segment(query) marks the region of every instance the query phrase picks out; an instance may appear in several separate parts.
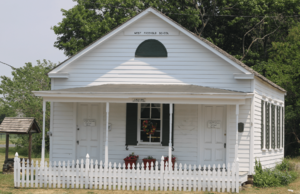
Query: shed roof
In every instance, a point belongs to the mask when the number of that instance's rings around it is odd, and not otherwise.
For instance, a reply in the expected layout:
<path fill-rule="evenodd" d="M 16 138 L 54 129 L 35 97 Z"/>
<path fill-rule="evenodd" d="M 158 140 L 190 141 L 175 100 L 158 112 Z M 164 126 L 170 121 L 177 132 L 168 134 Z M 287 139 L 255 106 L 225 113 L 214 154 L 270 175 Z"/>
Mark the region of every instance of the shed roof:
<path fill-rule="evenodd" d="M 123 95 L 149 95 L 153 94 L 160 95 L 186 95 L 184 96 L 193 95 L 247 95 L 247 93 L 243 92 L 229 90 L 216 88 L 207 87 L 195 85 L 183 85 L 174 84 L 170 85 L 158 84 L 104 84 L 102 85 L 73 88 L 55 90 L 45 91 L 32 91 L 37 96 L 63 96 L 67 95 L 68 96 L 73 94 L 89 96 L 97 96 L 99 97 L 109 95 L 118 95 L 120 98 Z"/>
<path fill-rule="evenodd" d="M 40 133 L 41 131 L 37 123 L 33 117 L 5 117 L 3 121 L 0 126 L 0 133 L 9 133 L 28 134 L 29 132 L 32 133 Z"/>

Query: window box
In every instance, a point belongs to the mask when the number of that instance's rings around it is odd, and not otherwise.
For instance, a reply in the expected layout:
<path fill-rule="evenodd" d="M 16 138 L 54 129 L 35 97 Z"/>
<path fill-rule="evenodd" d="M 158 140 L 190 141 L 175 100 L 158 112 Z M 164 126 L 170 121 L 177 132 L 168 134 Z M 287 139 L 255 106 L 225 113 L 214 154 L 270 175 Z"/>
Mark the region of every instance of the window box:
<path fill-rule="evenodd" d="M 133 165 L 134 164 L 136 168 L 136 161 L 138 160 L 139 156 L 134 154 L 134 153 L 130 154 L 129 153 L 129 157 L 128 155 L 125 159 L 124 157 L 125 165 L 125 169 L 128 169 L 129 166 L 131 170 L 132 169 Z"/>
<path fill-rule="evenodd" d="M 128 169 L 129 166 L 131 170 L 134 163 L 135 167 L 136 165 L 137 158 L 135 159 L 124 159 L 125 163 L 125 169 Z"/>
<path fill-rule="evenodd" d="M 155 159 L 150 159 L 145 158 L 143 159 L 144 167 L 144 168 L 146 171 L 147 163 L 149 164 L 149 170 L 151 170 L 151 162 L 153 162 L 153 168 L 154 170 L 156 159 L 154 158 Z"/>
<path fill-rule="evenodd" d="M 174 165 L 176 161 L 176 158 L 174 157 L 173 156 L 171 161 L 172 163 L 172 168 L 174 171 Z M 168 157 L 165 157 L 164 159 L 164 163 L 165 165 L 163 166 L 166 167 L 166 163 L 168 163 L 168 159 L 169 161 Z M 165 168 L 163 169 L 167 170 Z"/>

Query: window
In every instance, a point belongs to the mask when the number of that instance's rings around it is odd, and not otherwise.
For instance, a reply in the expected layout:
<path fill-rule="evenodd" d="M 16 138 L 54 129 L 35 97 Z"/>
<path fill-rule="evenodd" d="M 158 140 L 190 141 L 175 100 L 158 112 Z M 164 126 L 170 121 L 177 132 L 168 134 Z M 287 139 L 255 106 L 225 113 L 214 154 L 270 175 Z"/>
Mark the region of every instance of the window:
<path fill-rule="evenodd" d="M 162 106 L 161 104 L 149 103 L 141 103 L 139 107 L 139 116 L 138 123 L 139 121 L 138 130 L 139 138 L 141 143 L 156 143 L 160 144 L 161 142 L 162 130 Z"/>
<path fill-rule="evenodd" d="M 137 104 L 139 103 L 126 103 L 126 132 L 125 145 L 127 146 L 131 145 L 146 144 L 160 144 L 163 146 L 169 146 L 170 128 L 170 114 L 169 110 L 170 110 L 169 104 L 147 103 Z M 150 135 L 150 134 L 147 135 L 142 129 L 142 125 L 144 120 L 150 120 L 154 124 L 156 128 L 154 133 Z M 172 144 L 174 147 L 174 106 L 173 104 L 172 125 Z"/>
<path fill-rule="evenodd" d="M 138 47 L 135 53 L 135 57 L 167 57 L 168 54 L 166 49 L 164 45 L 159 41 L 154 39 L 150 39 L 143 41 Z"/>
<path fill-rule="evenodd" d="M 266 150 L 264 149 L 269 149 L 269 150 L 273 149 L 282 148 L 281 145 L 283 145 L 283 122 L 281 116 L 283 113 L 281 112 L 282 108 L 281 106 L 278 106 L 266 101 L 262 100 L 261 103 L 261 149 Z"/>

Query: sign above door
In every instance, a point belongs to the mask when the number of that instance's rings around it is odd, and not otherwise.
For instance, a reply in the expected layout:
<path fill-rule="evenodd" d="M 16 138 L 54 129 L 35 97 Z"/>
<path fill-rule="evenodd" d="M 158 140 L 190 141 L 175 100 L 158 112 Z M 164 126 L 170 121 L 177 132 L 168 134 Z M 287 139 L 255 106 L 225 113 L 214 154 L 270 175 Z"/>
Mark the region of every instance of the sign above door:
<path fill-rule="evenodd" d="M 134 35 L 138 36 L 143 35 L 153 35 L 158 36 L 156 35 L 166 36 L 170 36 L 179 35 L 179 31 L 175 29 L 169 28 L 164 28 L 152 29 L 145 28 L 141 29 L 129 29 L 124 31 L 124 35 L 130 35 L 128 36 Z"/>

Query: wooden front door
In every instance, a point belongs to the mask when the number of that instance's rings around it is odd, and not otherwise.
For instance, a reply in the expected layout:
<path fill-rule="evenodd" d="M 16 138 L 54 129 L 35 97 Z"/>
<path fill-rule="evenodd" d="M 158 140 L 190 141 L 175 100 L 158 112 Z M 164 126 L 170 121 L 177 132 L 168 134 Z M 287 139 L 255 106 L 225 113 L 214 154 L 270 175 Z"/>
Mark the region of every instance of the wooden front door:
<path fill-rule="evenodd" d="M 226 162 L 226 144 L 225 146 L 226 140 L 226 117 L 225 106 L 215 105 L 205 105 L 203 111 L 203 127 L 201 132 L 202 140 L 202 154 L 201 158 L 202 158 L 201 164 L 206 165 L 211 165 L 215 164 L 216 165 L 220 164 L 221 165 Z"/>
<path fill-rule="evenodd" d="M 99 104 L 85 103 L 81 103 L 78 105 L 77 132 L 77 159 L 85 159 L 88 152 L 90 159 L 96 160 L 95 159 L 99 160 L 100 152 L 100 125 L 99 114 L 100 116 L 99 110 L 100 112 Z"/>

